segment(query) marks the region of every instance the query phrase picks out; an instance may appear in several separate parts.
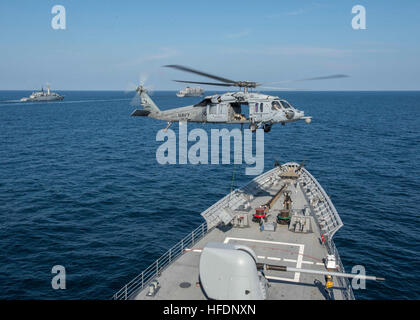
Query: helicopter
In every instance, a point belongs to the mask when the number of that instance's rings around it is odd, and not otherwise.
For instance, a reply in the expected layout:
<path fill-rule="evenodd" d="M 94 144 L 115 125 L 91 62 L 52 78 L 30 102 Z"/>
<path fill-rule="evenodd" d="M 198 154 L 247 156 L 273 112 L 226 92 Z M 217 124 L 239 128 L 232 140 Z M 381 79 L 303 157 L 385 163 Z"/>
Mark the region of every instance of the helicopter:
<path fill-rule="evenodd" d="M 131 116 L 151 117 L 160 120 L 167 121 L 166 131 L 173 122 L 223 123 L 230 124 L 249 124 L 249 129 L 254 133 L 258 128 L 262 128 L 266 132 L 270 132 L 272 125 L 278 123 L 285 125 L 286 123 L 304 120 L 308 125 L 312 121 L 312 116 L 305 116 L 304 112 L 294 107 L 287 101 L 278 97 L 251 91 L 262 84 L 251 81 L 236 81 L 204 72 L 180 65 L 167 65 L 163 67 L 171 68 L 199 75 L 219 81 L 220 82 L 206 82 L 196 81 L 172 80 L 181 83 L 189 83 L 228 87 L 238 87 L 240 91 L 229 92 L 207 96 L 201 101 L 196 104 L 167 110 L 161 110 L 150 97 L 143 83 L 140 83 L 135 90 L 140 99 L 140 103 L 144 109 L 137 109 L 132 112 Z M 328 76 L 298 80 L 295 81 L 331 79 L 347 77 L 347 75 L 338 74 Z M 279 88 L 265 87 L 269 89 L 285 89 Z M 246 116 L 243 112 L 244 110 L 248 111 Z"/>

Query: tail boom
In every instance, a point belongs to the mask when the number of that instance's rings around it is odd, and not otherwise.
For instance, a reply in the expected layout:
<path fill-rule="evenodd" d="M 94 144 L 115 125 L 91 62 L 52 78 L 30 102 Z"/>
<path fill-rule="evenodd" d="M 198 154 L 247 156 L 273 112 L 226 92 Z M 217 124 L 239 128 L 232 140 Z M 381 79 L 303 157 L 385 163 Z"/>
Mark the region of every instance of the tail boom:
<path fill-rule="evenodd" d="M 141 105 L 143 106 L 144 110 L 144 111 L 148 111 L 150 113 L 158 113 L 161 111 L 147 93 L 147 91 L 143 86 L 139 86 L 136 91 L 140 95 L 141 101 Z"/>

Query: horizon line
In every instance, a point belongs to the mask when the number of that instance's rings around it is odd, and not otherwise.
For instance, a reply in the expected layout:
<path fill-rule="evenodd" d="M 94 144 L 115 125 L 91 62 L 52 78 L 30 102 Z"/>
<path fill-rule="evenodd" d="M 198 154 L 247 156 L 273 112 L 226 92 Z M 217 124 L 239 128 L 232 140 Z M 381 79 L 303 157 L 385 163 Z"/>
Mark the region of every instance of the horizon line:
<path fill-rule="evenodd" d="M 250 91 L 254 93 L 265 92 L 416 92 L 420 91 L 420 89 L 340 89 L 322 90 L 302 89 L 297 90 L 272 90 Z M 95 92 L 93 91 L 102 92 L 127 92 L 123 89 L 63 89 L 55 89 L 51 91 L 84 92 Z M 33 91 L 37 89 L 0 89 L 0 92 L 7 91 Z M 180 90 L 175 89 L 161 89 L 159 90 L 153 90 L 153 92 L 176 92 Z M 239 92 L 234 90 L 230 91 L 214 90 L 206 90 L 209 92 Z M 131 92 L 135 92 L 135 90 L 130 90 L 127 94 Z"/>

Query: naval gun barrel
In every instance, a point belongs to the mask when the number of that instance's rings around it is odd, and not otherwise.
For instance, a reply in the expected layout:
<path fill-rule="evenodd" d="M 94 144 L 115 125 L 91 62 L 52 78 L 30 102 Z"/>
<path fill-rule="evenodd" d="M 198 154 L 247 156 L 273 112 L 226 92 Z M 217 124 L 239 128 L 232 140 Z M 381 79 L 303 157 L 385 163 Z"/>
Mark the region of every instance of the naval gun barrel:
<path fill-rule="evenodd" d="M 296 272 L 312 274 L 316 274 L 334 276 L 338 277 L 353 278 L 368 280 L 381 281 L 385 281 L 385 278 L 358 274 L 354 274 L 338 272 L 332 272 L 328 271 L 318 270 L 303 269 L 285 266 L 274 265 L 259 263 L 257 263 L 257 269 L 271 270 L 287 272 L 287 271 L 292 272 Z"/>
<path fill-rule="evenodd" d="M 287 187 L 287 184 L 284 184 L 281 188 L 268 202 L 261 206 L 257 208 L 256 209 L 255 213 L 253 216 L 253 221 L 257 221 L 256 219 L 264 218 L 265 219 L 268 213 L 280 197 Z"/>
<path fill-rule="evenodd" d="M 268 201 L 265 205 L 265 207 L 269 210 L 271 209 L 280 197 L 282 193 L 283 193 L 287 186 L 287 184 L 284 184 L 281 188 L 273 197 L 273 198 Z"/>

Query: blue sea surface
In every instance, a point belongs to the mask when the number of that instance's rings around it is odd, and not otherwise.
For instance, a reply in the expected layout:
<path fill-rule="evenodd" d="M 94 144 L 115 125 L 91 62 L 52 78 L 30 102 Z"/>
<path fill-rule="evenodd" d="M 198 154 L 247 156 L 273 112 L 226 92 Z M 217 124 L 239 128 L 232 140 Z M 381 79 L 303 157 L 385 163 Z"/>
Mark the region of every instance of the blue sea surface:
<path fill-rule="evenodd" d="M 230 192 L 234 165 L 160 165 L 156 160 L 156 150 L 162 142 L 156 142 L 156 133 L 167 124 L 154 119 L 131 117 L 130 95 L 119 92 L 62 91 L 65 101 L 44 103 L 21 103 L 17 100 L 31 93 L 22 91 L 0 91 L 0 299 L 107 299 L 173 245 L 204 221 L 199 213 Z M 275 160 L 282 162 L 306 160 L 306 167 L 318 180 L 330 196 L 344 223 L 334 238 L 347 272 L 355 265 L 364 265 L 368 274 L 386 277 L 385 283 L 367 282 L 367 290 L 355 290 L 357 299 L 420 299 L 420 293 L 420 92 L 275 92 L 314 118 L 310 126 L 302 122 L 273 126 L 272 131 L 265 135 L 265 171 L 271 169 Z M 153 98 L 162 110 L 195 102 L 198 98 L 177 99 L 174 92 L 155 92 Z M 64 265 L 67 273 L 66 290 L 54 290 L 51 286 L 53 265 Z M 254 178 L 245 175 L 246 164 L 236 166 L 234 184 L 237 188 Z M 188 124 L 188 129 L 203 128 L 208 131 L 222 125 Z"/>

